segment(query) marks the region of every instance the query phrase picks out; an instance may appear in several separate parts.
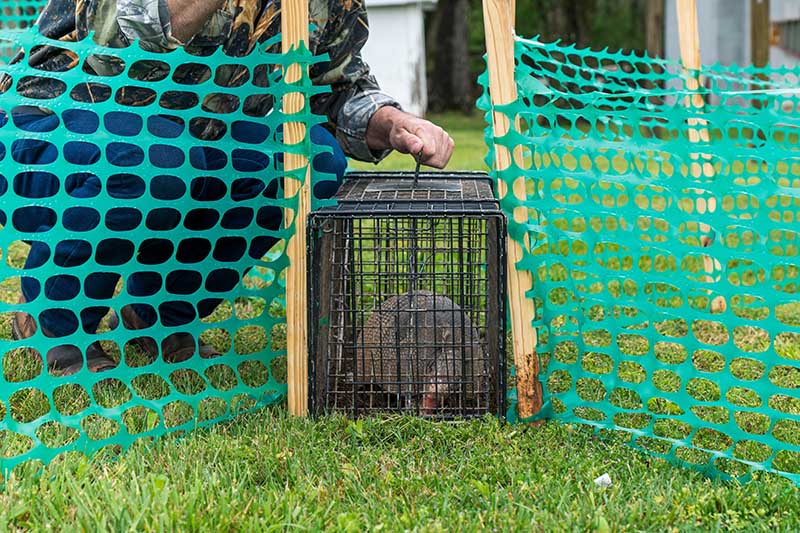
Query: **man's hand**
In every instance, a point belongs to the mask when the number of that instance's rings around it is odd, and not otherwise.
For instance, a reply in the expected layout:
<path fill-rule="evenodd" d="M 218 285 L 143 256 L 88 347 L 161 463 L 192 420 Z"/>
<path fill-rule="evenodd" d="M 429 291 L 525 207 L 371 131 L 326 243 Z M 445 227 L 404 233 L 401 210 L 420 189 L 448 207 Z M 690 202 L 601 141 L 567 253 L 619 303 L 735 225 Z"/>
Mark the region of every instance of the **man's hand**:
<path fill-rule="evenodd" d="M 184 43 L 188 42 L 195 34 L 201 30 L 206 22 L 216 10 L 221 8 L 226 0 L 168 0 L 167 4 L 170 16 L 172 34 L 175 38 Z"/>
<path fill-rule="evenodd" d="M 422 152 L 421 160 L 423 164 L 436 168 L 444 168 L 450 160 L 454 147 L 454 141 L 442 128 L 426 120 L 419 118 L 390 106 L 385 106 L 376 111 L 368 123 L 366 135 L 367 145 L 374 150 L 383 150 L 391 148 L 403 153 L 416 155 Z"/>

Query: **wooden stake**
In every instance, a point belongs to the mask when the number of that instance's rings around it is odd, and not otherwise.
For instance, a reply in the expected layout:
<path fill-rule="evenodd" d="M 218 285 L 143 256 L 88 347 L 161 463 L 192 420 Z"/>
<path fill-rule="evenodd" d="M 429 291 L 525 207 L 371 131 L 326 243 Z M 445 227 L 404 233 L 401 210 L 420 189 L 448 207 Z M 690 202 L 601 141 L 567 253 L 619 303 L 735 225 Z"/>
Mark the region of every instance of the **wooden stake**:
<path fill-rule="evenodd" d="M 685 98 L 685 105 L 700 112 L 704 106 L 704 100 L 700 91 L 703 81 L 699 74 L 695 75 L 701 68 L 701 63 L 696 0 L 677 0 L 676 4 L 681 58 L 687 75 L 686 89 L 694 94 Z M 696 153 L 689 154 L 699 162 L 690 163 L 689 174 L 697 178 L 702 176 L 713 177 L 715 172 L 709 155 Z M 693 118 L 688 121 L 689 142 L 693 143 L 702 142 L 709 142 L 710 138 L 705 120 Z M 716 210 L 717 202 L 713 197 L 707 199 L 698 199 L 695 204 L 697 214 L 712 213 Z M 711 227 L 700 222 L 699 227 L 701 234 L 700 240 L 703 247 L 712 245 Z M 720 313 L 726 310 L 726 300 L 720 296 L 713 299 L 711 303 L 711 313 Z M 704 256 L 704 270 L 708 275 L 704 278 L 708 281 L 714 281 L 711 275 L 715 269 L 715 260 L 708 256 Z M 700 160 L 706 160 L 701 165 Z"/>
<path fill-rule="evenodd" d="M 751 60 L 753 65 L 760 68 L 765 67 L 769 61 L 771 29 L 770 18 L 770 4 L 769 0 L 751 0 L 750 5 L 751 17 Z"/>
<path fill-rule="evenodd" d="M 681 58 L 687 74 L 691 71 L 700 71 L 701 65 L 696 0 L 677 0 L 676 4 Z M 687 90 L 696 92 L 688 105 L 701 110 L 704 105 L 703 96 L 698 92 L 702 81 L 699 77 L 691 76 L 687 82 Z M 692 128 L 689 135 L 697 135 L 698 130 Z"/>
<path fill-rule="evenodd" d="M 538 380 L 539 363 L 536 351 L 537 339 L 533 323 L 535 312 L 533 300 L 526 295 L 532 289 L 532 276 L 530 272 L 517 270 L 516 264 L 525 256 L 522 245 L 508 237 L 508 268 L 509 298 L 518 401 L 518 413 L 521 418 L 527 418 L 538 412 L 542 405 L 541 385 Z M 514 54 L 512 0 L 483 0 L 483 9 L 491 95 L 493 106 L 509 103 L 516 100 L 516 88 L 514 78 Z M 501 179 L 498 183 L 498 191 L 501 197 L 511 193 L 523 201 L 526 197 L 524 177 L 520 176 L 514 180 L 511 192 Z M 498 171 L 506 169 L 511 165 L 511 153 L 505 146 L 495 145 L 495 167 Z M 510 127 L 509 117 L 494 110 L 492 116 L 495 136 L 501 136 L 507 133 Z M 513 219 L 519 223 L 528 223 L 528 213 L 525 207 L 520 206 L 513 211 Z M 525 250 L 531 250 L 527 234 L 524 243 Z"/>
<path fill-rule="evenodd" d="M 664 53 L 664 0 L 648 0 L 645 7 L 646 17 L 645 25 L 646 29 L 646 48 L 649 55 L 653 57 L 663 57 Z"/>
<path fill-rule="evenodd" d="M 751 58 L 752 65 L 759 68 L 765 68 L 769 62 L 770 51 L 772 38 L 772 28 L 770 18 L 770 0 L 750 0 L 750 24 Z M 768 101 L 758 94 L 768 88 L 769 77 L 764 73 L 759 73 L 754 76 L 754 83 L 750 86 L 755 93 L 751 103 L 757 109 L 761 109 L 768 105 Z"/>
<path fill-rule="evenodd" d="M 295 416 L 306 416 L 308 411 L 308 355 L 307 332 L 307 272 L 306 249 L 306 223 L 311 201 L 310 180 L 310 166 L 305 155 L 285 153 L 284 158 L 284 184 L 285 198 L 298 196 L 297 212 L 294 217 L 288 208 L 285 219 L 288 227 L 293 221 L 295 230 L 287 245 L 287 252 L 290 262 L 286 279 L 288 393 L 289 410 Z M 285 53 L 297 47 L 301 42 L 308 43 L 308 0 L 282 0 L 281 12 L 282 49 Z M 283 131 L 285 145 L 301 143 L 307 135 L 306 126 L 301 122 L 286 122 Z M 301 111 L 305 103 L 303 95 L 297 91 L 283 96 L 283 111 L 288 114 Z M 304 72 L 300 64 L 291 64 L 284 73 L 285 80 L 290 83 L 300 80 Z M 290 170 L 306 168 L 304 180 L 291 179 L 285 176 Z"/>

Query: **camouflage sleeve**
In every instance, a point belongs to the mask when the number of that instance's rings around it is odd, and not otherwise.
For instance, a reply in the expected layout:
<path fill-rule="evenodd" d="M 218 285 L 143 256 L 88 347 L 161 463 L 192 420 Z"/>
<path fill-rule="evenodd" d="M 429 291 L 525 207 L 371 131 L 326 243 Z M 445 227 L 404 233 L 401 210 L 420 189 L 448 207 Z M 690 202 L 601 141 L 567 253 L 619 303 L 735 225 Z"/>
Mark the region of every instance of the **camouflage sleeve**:
<path fill-rule="evenodd" d="M 313 83 L 330 85 L 333 92 L 316 97 L 311 103 L 315 112 L 326 115 L 335 129 L 336 138 L 345 153 L 349 156 L 361 161 L 378 162 L 388 155 L 392 150 L 374 151 L 366 144 L 366 130 L 370 119 L 379 108 L 386 106 L 400 107 L 398 102 L 383 92 L 361 56 L 361 50 L 367 39 L 369 31 L 366 9 L 360 0 L 345 2 L 330 0 L 328 4 L 328 18 L 324 27 L 319 28 L 319 41 L 316 53 L 329 53 L 330 61 L 314 65 L 311 70 Z M 314 0 L 311 4 L 311 18 L 314 23 Z"/>
<path fill-rule="evenodd" d="M 174 49 L 182 44 L 171 35 L 170 18 L 166 0 L 89 0 L 85 2 L 79 2 L 76 11 L 76 25 L 79 33 L 95 32 L 97 43 L 110 46 L 125 46 L 134 41 L 139 41 L 142 48 L 151 51 L 166 51 Z"/>
<path fill-rule="evenodd" d="M 116 4 L 117 8 L 116 19 L 122 34 L 130 41 L 139 40 L 143 48 L 153 51 L 161 51 L 172 50 L 183 44 L 172 36 L 169 11 L 166 0 L 117 0 Z"/>

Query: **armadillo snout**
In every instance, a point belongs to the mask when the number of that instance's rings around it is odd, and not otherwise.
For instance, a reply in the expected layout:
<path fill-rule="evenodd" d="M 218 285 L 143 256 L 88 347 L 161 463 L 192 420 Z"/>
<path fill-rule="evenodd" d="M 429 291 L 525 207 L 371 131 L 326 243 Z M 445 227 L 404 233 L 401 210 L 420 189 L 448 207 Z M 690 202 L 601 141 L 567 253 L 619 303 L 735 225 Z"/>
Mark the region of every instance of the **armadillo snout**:
<path fill-rule="evenodd" d="M 426 393 L 423 397 L 422 401 L 421 414 L 431 416 L 436 414 L 438 405 L 436 395 L 435 393 Z"/>
<path fill-rule="evenodd" d="M 362 349 L 356 360 L 356 374 L 371 382 L 389 395 L 401 395 L 405 397 L 405 409 L 412 410 L 417 409 L 424 415 L 437 415 L 448 409 L 456 397 L 460 406 L 462 395 L 466 394 L 465 403 L 473 402 L 475 391 L 479 390 L 479 377 L 474 375 L 477 360 L 483 360 L 483 355 L 478 334 L 470 320 L 451 299 L 425 291 L 418 291 L 413 294 L 398 295 L 385 300 L 371 314 L 359 333 L 357 344 Z"/>

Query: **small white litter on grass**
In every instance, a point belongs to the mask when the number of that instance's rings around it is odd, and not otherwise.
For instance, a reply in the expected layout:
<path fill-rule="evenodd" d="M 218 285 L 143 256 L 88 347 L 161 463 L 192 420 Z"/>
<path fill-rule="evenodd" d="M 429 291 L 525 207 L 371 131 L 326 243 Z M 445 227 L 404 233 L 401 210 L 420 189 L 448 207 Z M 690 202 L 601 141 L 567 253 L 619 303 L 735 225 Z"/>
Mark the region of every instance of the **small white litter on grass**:
<path fill-rule="evenodd" d="M 599 487 L 603 488 L 607 488 L 612 485 L 612 481 L 610 477 L 606 472 L 604 474 L 595 479 L 594 478 L 594 483 Z"/>

